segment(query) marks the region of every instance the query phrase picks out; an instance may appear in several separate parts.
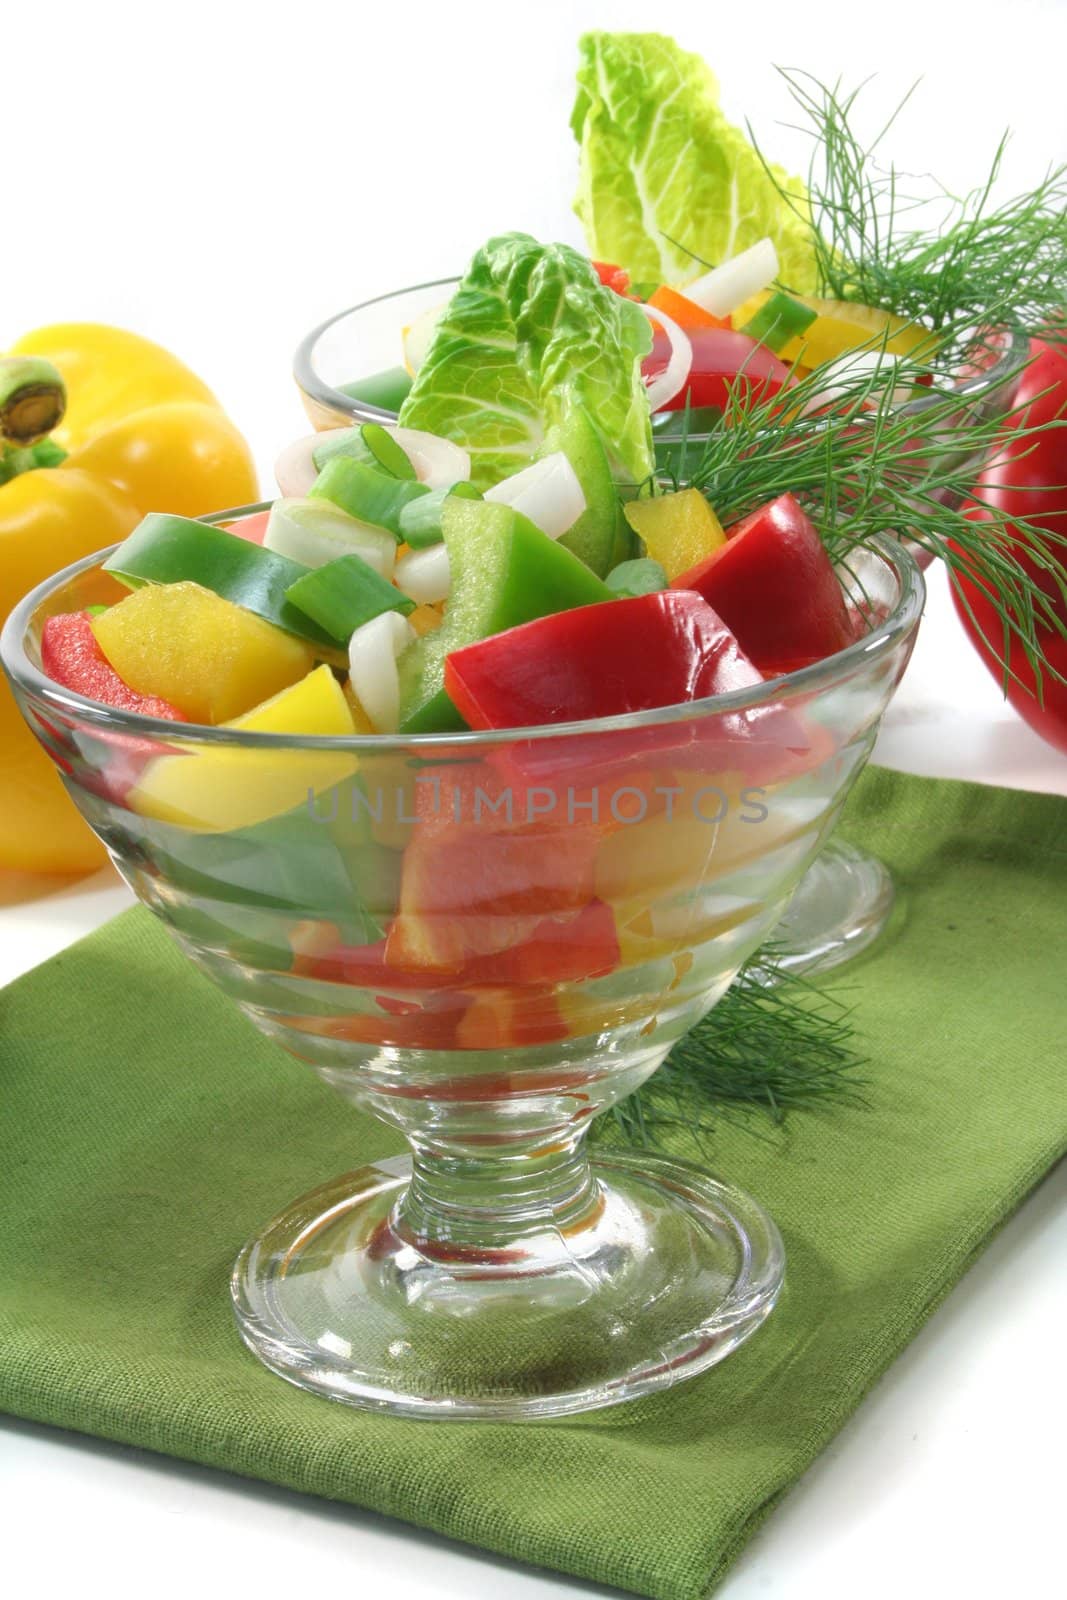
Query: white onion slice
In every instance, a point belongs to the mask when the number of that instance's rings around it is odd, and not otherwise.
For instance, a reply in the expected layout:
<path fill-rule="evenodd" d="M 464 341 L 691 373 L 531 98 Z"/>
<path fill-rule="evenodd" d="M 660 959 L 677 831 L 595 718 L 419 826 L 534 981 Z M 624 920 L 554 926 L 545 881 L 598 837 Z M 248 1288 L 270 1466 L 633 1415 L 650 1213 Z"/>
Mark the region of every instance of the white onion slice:
<path fill-rule="evenodd" d="M 316 568 L 345 555 L 357 554 L 385 579 L 391 579 L 396 559 L 396 541 L 389 532 L 357 520 L 327 500 L 315 498 L 281 498 L 272 507 L 263 543 L 266 548 L 310 568 Z"/>
<path fill-rule="evenodd" d="M 417 604 L 435 604 L 449 596 L 451 582 L 450 565 L 447 547 L 441 543 L 428 548 L 410 551 L 397 561 L 394 574 L 395 585 Z"/>
<path fill-rule="evenodd" d="M 355 631 L 349 642 L 349 668 L 352 689 L 376 731 L 383 733 L 395 732 L 398 728 L 400 695 L 397 657 L 417 636 L 408 621 L 395 611 L 388 611 L 370 620 Z"/>
<path fill-rule="evenodd" d="M 580 483 L 568 458 L 559 450 L 544 457 L 503 480 L 485 492 L 485 500 L 507 505 L 525 516 L 550 538 L 557 539 L 569 530 L 586 509 L 587 502 Z"/>
<path fill-rule="evenodd" d="M 345 430 L 337 429 L 307 435 L 288 445 L 276 458 L 274 470 L 278 488 L 282 496 L 288 498 L 302 498 L 307 496 L 318 475 L 318 471 L 312 459 L 313 452 L 331 433 Z"/>
<path fill-rule="evenodd" d="M 688 336 L 675 321 L 658 309 L 641 303 L 640 308 L 651 321 L 660 323 L 670 342 L 671 350 L 666 369 L 646 381 L 650 409 L 654 413 L 666 406 L 682 389 L 690 373 L 693 357 L 692 346 Z"/>
<path fill-rule="evenodd" d="M 722 263 L 683 288 L 683 294 L 713 316 L 724 318 L 757 293 L 769 286 L 778 277 L 779 265 L 776 249 L 770 238 L 764 238 L 746 250 Z"/>
<path fill-rule="evenodd" d="M 469 453 L 451 441 L 425 431 L 389 425 L 388 430 L 408 456 L 415 470 L 417 479 L 431 488 L 450 488 L 456 483 L 469 480 L 471 465 Z"/>

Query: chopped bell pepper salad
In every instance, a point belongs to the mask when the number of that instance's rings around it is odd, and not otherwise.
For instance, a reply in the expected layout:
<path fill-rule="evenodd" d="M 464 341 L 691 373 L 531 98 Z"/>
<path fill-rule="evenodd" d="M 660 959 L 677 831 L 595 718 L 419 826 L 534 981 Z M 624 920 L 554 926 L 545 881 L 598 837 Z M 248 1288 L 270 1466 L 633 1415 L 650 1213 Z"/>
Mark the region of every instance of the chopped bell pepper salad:
<path fill-rule="evenodd" d="M 166 914 L 198 945 L 242 953 L 252 966 L 345 985 L 364 998 L 351 1016 L 300 1014 L 287 1025 L 371 1044 L 463 1050 L 548 1042 L 599 1026 L 592 1002 L 559 989 L 672 953 L 699 936 L 691 907 L 677 929 L 662 922 L 663 877 L 689 896 L 704 875 L 712 815 L 678 819 L 663 794 L 707 808 L 708 773 L 727 773 L 737 801 L 818 767 L 833 740 L 783 703 L 762 704 L 751 720 L 710 717 L 697 747 L 691 719 L 638 728 L 621 740 L 592 728 L 566 740 L 518 737 L 473 760 L 432 741 L 449 731 L 545 728 L 688 703 L 747 689 L 842 651 L 868 625 L 850 602 L 815 525 L 789 492 L 724 527 L 699 490 L 664 491 L 654 472 L 650 317 L 576 251 L 510 235 L 480 251 L 430 341 L 395 425 L 368 423 L 300 439 L 278 462 L 281 496 L 267 510 L 224 524 L 150 513 L 106 559 L 114 599 L 43 621 L 41 665 L 57 683 L 109 706 L 163 720 L 174 734 L 103 731 L 91 781 L 172 886 Z M 183 738 L 183 725 L 341 738 L 323 749 L 240 748 Z M 365 814 L 375 761 L 404 788 L 405 823 Z M 283 916 L 285 934 L 234 933 L 251 894 L 249 917 Z M 563 783 L 581 793 L 576 816 L 543 815 Z M 380 746 L 374 735 L 429 735 L 422 747 Z M 615 814 L 618 790 L 640 808 L 641 829 Z M 451 797 L 442 804 L 430 781 L 445 759 Z M 343 736 L 367 738 L 357 757 Z M 528 797 L 511 815 L 511 792 Z"/>

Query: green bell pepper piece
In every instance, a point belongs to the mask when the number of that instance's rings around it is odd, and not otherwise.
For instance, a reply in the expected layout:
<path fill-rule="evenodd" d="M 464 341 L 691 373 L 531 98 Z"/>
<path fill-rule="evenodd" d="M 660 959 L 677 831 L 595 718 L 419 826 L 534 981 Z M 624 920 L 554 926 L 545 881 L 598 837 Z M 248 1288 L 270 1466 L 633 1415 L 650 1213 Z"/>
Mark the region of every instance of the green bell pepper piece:
<path fill-rule="evenodd" d="M 449 496 L 455 495 L 461 498 L 480 499 L 482 493 L 470 482 L 459 482 L 448 488 L 431 490 L 429 494 L 410 501 L 400 512 L 399 525 L 401 538 L 413 549 L 427 548 L 441 542 L 444 537 L 442 527 L 442 513 Z"/>
<path fill-rule="evenodd" d="M 442 511 L 442 524 L 452 577 L 451 596 L 442 626 L 414 642 L 400 655 L 399 666 L 401 697 L 400 728 L 403 733 L 457 730 L 466 726 L 444 688 L 444 660 L 451 651 L 542 616 L 615 598 L 608 586 L 572 553 L 551 539 L 519 513 L 502 504 L 450 496 Z"/>
<path fill-rule="evenodd" d="M 774 352 L 780 351 L 793 338 L 801 334 L 816 320 L 818 313 L 787 294 L 777 290 L 762 306 L 740 331 L 746 335 L 761 342 Z"/>

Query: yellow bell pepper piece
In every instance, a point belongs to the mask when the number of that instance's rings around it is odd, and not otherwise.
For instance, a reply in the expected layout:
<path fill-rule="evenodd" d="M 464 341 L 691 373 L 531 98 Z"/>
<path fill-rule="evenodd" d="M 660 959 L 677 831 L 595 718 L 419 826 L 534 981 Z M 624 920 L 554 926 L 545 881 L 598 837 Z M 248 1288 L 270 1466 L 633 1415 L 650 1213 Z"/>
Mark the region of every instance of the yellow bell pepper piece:
<path fill-rule="evenodd" d="M 195 516 L 258 498 L 255 470 L 246 444 L 221 411 L 209 388 L 172 354 L 136 334 L 98 324 L 70 323 L 42 328 L 19 339 L 12 353 L 49 359 L 59 370 L 67 389 L 67 411 L 51 439 L 72 454 L 57 468 L 26 470 L 0 485 L 0 623 L 28 590 L 67 564 L 126 537 L 149 509 Z M 50 762 L 25 727 L 7 685 L 0 674 L 0 869 L 61 873 L 85 872 L 103 863 L 106 855 L 74 808 Z"/>
<path fill-rule="evenodd" d="M 343 751 L 306 751 L 294 748 L 250 749 L 176 742 L 181 752 L 153 760 L 126 799 L 130 808 L 143 816 L 198 831 L 223 832 L 250 827 L 296 808 L 356 773 L 357 758 Z M 328 665 L 321 665 L 296 684 L 224 726 L 245 731 L 294 735 L 351 735 L 356 731 L 349 703 Z"/>
<path fill-rule="evenodd" d="M 779 353 L 779 358 L 788 365 L 795 363 L 814 368 L 864 346 L 879 350 L 884 337 L 886 352 L 904 357 L 932 356 L 934 337 L 929 330 L 886 311 L 854 302 L 842 302 L 810 296 L 794 296 L 797 300 L 817 313 L 816 319 L 803 334 L 789 341 Z M 742 328 L 769 298 L 769 291 L 760 291 L 733 314 L 731 320 L 736 328 Z"/>
<path fill-rule="evenodd" d="M 192 581 L 165 585 L 145 585 L 97 617 L 92 625 L 97 642 L 120 677 L 140 693 L 163 698 L 182 711 L 188 721 L 217 724 L 245 713 L 306 676 L 315 664 L 313 647 Z"/>
<path fill-rule="evenodd" d="M 696 487 L 680 491 L 629 501 L 624 506 L 625 516 L 630 526 L 643 541 L 648 556 L 663 566 L 669 582 L 701 561 L 726 542 L 726 534 L 703 494 Z"/>

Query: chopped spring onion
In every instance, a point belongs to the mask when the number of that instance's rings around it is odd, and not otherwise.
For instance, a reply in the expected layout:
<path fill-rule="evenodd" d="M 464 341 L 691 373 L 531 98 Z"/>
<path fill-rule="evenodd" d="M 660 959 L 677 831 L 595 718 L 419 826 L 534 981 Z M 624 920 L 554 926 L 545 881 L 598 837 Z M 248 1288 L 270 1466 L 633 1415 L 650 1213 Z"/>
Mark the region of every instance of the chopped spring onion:
<path fill-rule="evenodd" d="M 421 430 L 402 427 L 390 428 L 396 440 L 412 461 L 418 480 L 429 488 L 446 488 L 470 478 L 471 466 L 469 453 L 452 441 Z"/>
<path fill-rule="evenodd" d="M 413 549 L 423 549 L 440 543 L 443 538 L 442 515 L 446 501 L 453 495 L 460 498 L 479 499 L 482 495 L 470 482 L 461 482 L 444 489 L 436 489 L 423 496 L 411 501 L 401 509 L 399 520 L 401 539 Z"/>
<path fill-rule="evenodd" d="M 778 275 L 779 265 L 775 248 L 770 238 L 764 238 L 746 250 L 726 261 L 684 287 L 684 295 L 715 317 L 726 317 L 753 296 L 770 285 Z"/>
<path fill-rule="evenodd" d="M 647 390 L 650 409 L 654 413 L 666 406 L 682 389 L 691 370 L 693 357 L 692 346 L 688 336 L 675 321 L 657 308 L 641 304 L 640 308 L 652 322 L 659 322 L 670 341 L 670 354 L 666 368 L 648 381 Z"/>
<path fill-rule="evenodd" d="M 802 334 L 816 320 L 818 313 L 791 296 L 776 290 L 739 331 L 760 342 L 777 354 L 794 338 Z"/>
<path fill-rule="evenodd" d="M 448 550 L 442 542 L 425 549 L 411 551 L 400 558 L 396 565 L 395 580 L 397 587 L 418 604 L 435 604 L 449 596 L 451 579 Z"/>
<path fill-rule="evenodd" d="M 570 529 L 586 509 L 586 498 L 576 474 L 567 456 L 561 451 L 556 451 L 534 462 L 517 473 L 506 478 L 485 492 L 484 500 L 507 505 L 524 516 L 550 538 L 558 539 Z"/>
<path fill-rule="evenodd" d="M 396 538 L 400 537 L 399 515 L 404 506 L 429 492 L 425 485 L 412 481 L 399 480 L 361 461 L 356 461 L 346 456 L 335 456 L 326 463 L 309 492 L 309 497 L 329 501 L 360 521 L 388 531 Z"/>
<path fill-rule="evenodd" d="M 359 521 L 328 501 L 320 498 L 279 499 L 272 506 L 262 546 L 310 568 L 319 568 L 344 555 L 357 554 L 385 580 L 391 579 L 396 557 L 396 540 L 388 531 Z"/>
<path fill-rule="evenodd" d="M 399 724 L 400 694 L 397 657 L 417 636 L 410 623 L 395 610 L 382 613 L 356 630 L 349 642 L 349 664 L 351 687 L 375 729 L 382 733 L 396 732 Z"/>
<path fill-rule="evenodd" d="M 339 390 L 350 397 L 387 412 L 397 414 L 412 385 L 411 375 L 403 368 L 397 367 L 341 385 Z"/>
<path fill-rule="evenodd" d="M 648 558 L 637 558 L 622 562 L 610 571 L 604 581 L 617 597 L 637 597 L 663 590 L 668 587 L 668 578 L 665 570 L 659 562 Z"/>
<path fill-rule="evenodd" d="M 319 441 L 312 453 L 313 463 L 319 472 L 335 455 L 342 455 L 377 468 L 398 479 L 415 480 L 416 472 L 411 460 L 397 441 L 393 432 L 377 423 L 367 423 L 356 427 L 328 430 L 318 436 Z"/>
<path fill-rule="evenodd" d="M 374 618 L 389 611 L 410 612 L 415 604 L 358 556 L 351 553 L 303 575 L 287 589 L 285 598 L 341 644 L 346 644 L 355 631 Z"/>

